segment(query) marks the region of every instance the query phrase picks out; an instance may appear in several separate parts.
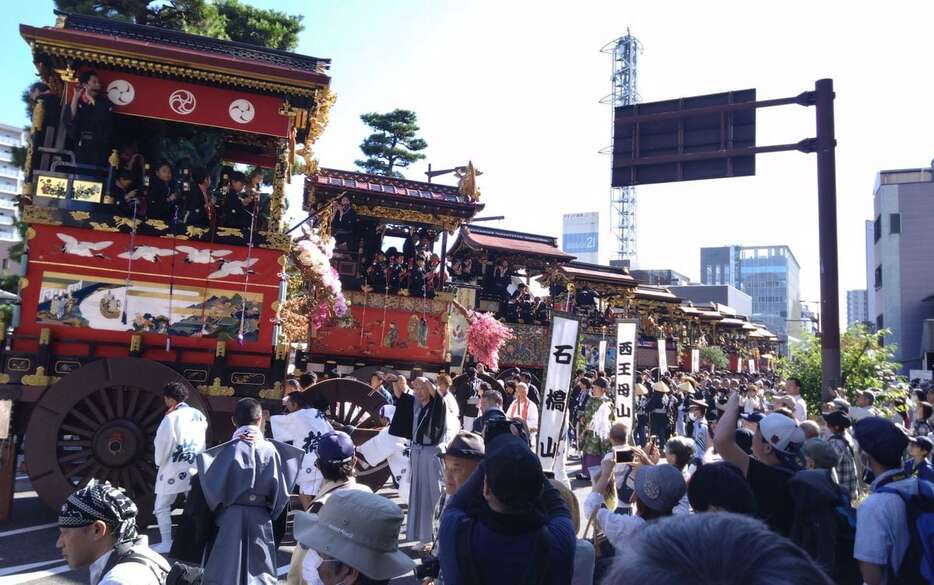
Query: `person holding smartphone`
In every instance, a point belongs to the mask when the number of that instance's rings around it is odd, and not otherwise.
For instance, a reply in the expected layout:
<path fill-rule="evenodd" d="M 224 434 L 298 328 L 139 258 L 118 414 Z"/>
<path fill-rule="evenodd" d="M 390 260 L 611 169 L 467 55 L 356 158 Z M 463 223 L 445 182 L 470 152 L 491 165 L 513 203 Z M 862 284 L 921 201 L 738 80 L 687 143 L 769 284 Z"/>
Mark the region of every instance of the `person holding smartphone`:
<path fill-rule="evenodd" d="M 112 104 L 106 95 L 101 92 L 102 84 L 95 71 L 87 70 L 80 73 L 78 79 L 78 86 L 65 113 L 65 123 L 75 156 L 75 163 L 102 167 L 107 165 L 109 153 L 113 146 L 113 123 Z"/>

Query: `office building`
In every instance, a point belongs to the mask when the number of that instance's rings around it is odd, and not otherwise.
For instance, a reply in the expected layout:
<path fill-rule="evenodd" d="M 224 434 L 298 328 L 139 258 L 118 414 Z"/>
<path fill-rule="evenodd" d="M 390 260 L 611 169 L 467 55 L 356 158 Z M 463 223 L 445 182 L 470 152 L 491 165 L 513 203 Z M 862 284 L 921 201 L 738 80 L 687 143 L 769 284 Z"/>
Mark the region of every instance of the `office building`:
<path fill-rule="evenodd" d="M 667 286 L 685 286 L 691 284 L 690 277 L 670 269 L 637 269 L 635 270 L 630 270 L 630 274 L 639 281 L 644 284 Z"/>
<path fill-rule="evenodd" d="M 749 295 L 752 299 L 752 321 L 765 324 L 784 344 L 798 340 L 801 330 L 800 267 L 790 248 L 783 245 L 770 246 L 729 246 L 701 248 L 700 283 L 707 285 L 729 285 Z"/>
<path fill-rule="evenodd" d="M 690 301 L 696 305 L 714 303 L 727 306 L 735 310 L 737 315 L 750 318 L 752 314 L 752 297 L 730 285 L 704 285 L 696 284 L 687 286 L 668 286 L 669 290 L 677 296 Z"/>
<path fill-rule="evenodd" d="M 847 328 L 851 327 L 856 324 L 868 324 L 870 320 L 868 308 L 868 295 L 866 289 L 861 289 L 857 290 L 847 290 Z"/>
<path fill-rule="evenodd" d="M 874 220 L 865 220 L 865 266 L 866 288 L 867 293 L 866 308 L 868 317 L 867 324 L 870 330 L 875 330 L 875 317 L 878 313 L 875 305 L 876 299 L 873 293 L 874 270 L 875 266 L 874 253 Z"/>
<path fill-rule="evenodd" d="M 870 315 L 878 328 L 885 328 L 891 331 L 884 341 L 896 345 L 894 358 L 902 365 L 902 373 L 922 366 L 922 333 L 924 320 L 934 318 L 934 174 L 929 166 L 924 168 L 884 171 L 878 173 L 874 189 L 873 254 L 873 278 L 869 293 L 875 297 L 875 315 Z"/>
<path fill-rule="evenodd" d="M 594 264 L 599 263 L 599 213 L 595 212 L 568 214 L 563 215 L 562 247 L 563 251 L 576 257 L 577 261 Z"/>
<path fill-rule="evenodd" d="M 0 241 L 15 241 L 19 239 L 19 234 L 14 225 L 16 218 L 16 199 L 22 192 L 23 175 L 19 167 L 13 165 L 13 147 L 23 147 L 27 139 L 23 129 L 19 127 L 0 124 Z"/>

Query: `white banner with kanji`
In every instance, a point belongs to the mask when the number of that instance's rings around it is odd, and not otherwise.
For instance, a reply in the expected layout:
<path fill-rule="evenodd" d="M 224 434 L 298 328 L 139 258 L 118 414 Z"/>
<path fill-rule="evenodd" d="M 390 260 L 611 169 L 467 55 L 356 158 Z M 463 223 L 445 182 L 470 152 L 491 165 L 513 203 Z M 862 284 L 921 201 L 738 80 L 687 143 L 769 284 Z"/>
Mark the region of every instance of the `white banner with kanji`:
<path fill-rule="evenodd" d="M 657 339 L 658 355 L 658 362 L 659 376 L 668 373 L 666 339 L 662 338 Z"/>
<path fill-rule="evenodd" d="M 576 319 L 557 316 L 553 316 L 551 341 L 548 351 L 538 436 L 537 452 L 544 470 L 549 471 L 554 470 L 559 447 L 567 428 L 569 390 L 573 370 L 579 323 Z M 560 455 L 564 455 L 567 449 L 562 449 Z"/>
<path fill-rule="evenodd" d="M 599 342 L 599 347 L 598 370 L 605 371 L 606 364 L 607 342 L 605 339 Z"/>
<path fill-rule="evenodd" d="M 618 321 L 617 328 L 616 393 L 616 422 L 624 422 L 631 430 L 633 427 L 633 390 L 635 386 L 635 360 L 637 324 L 635 320 Z"/>
<path fill-rule="evenodd" d="M 695 373 L 700 371 L 700 349 L 691 349 L 691 372 Z"/>

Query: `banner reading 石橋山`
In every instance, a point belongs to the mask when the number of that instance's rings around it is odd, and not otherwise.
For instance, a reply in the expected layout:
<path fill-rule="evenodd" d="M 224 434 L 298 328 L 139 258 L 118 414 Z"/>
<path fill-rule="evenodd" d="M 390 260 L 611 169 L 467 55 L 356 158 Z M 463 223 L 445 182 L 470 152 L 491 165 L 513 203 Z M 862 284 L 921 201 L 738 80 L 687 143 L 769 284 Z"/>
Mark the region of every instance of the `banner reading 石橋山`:
<path fill-rule="evenodd" d="M 616 422 L 624 422 L 631 430 L 633 423 L 633 390 L 635 386 L 635 355 L 637 323 L 633 320 L 626 320 L 617 322 L 617 351 L 616 374 Z"/>
<path fill-rule="evenodd" d="M 662 338 L 657 339 L 658 357 L 658 364 L 659 376 L 668 373 L 666 339 Z"/>
<path fill-rule="evenodd" d="M 569 388 L 573 371 L 579 323 L 576 319 L 554 315 L 552 322 L 552 331 L 547 360 L 537 443 L 537 453 L 540 458 L 543 469 L 550 471 L 556 468 L 557 459 L 564 456 L 565 449 L 558 450 L 567 426 Z"/>

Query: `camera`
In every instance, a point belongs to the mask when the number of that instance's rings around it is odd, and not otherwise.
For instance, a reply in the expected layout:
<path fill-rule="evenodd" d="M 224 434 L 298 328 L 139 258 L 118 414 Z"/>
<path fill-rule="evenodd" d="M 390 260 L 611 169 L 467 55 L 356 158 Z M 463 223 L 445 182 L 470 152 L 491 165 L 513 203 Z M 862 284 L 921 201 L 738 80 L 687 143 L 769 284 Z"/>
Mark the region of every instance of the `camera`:
<path fill-rule="evenodd" d="M 482 432 L 485 444 L 489 445 L 493 439 L 500 435 L 507 434 L 512 434 L 521 438 L 531 449 L 530 434 L 524 421 L 520 419 L 493 418 L 485 424 Z"/>
<path fill-rule="evenodd" d="M 630 448 L 623 448 L 615 451 L 615 462 L 619 464 L 622 463 L 631 463 L 634 459 L 634 451 Z"/>
<path fill-rule="evenodd" d="M 416 579 L 420 580 L 437 578 L 440 573 L 440 563 L 439 559 L 433 556 L 429 556 L 423 560 L 421 564 L 415 567 L 414 572 Z"/>

